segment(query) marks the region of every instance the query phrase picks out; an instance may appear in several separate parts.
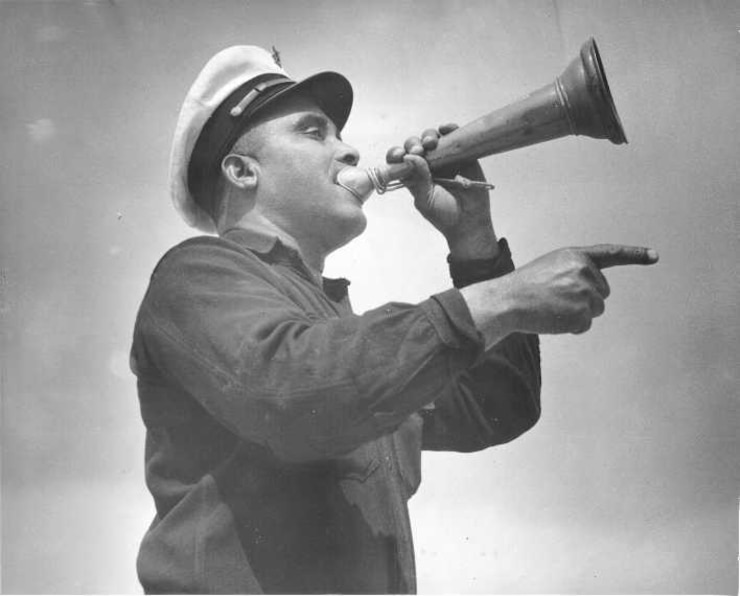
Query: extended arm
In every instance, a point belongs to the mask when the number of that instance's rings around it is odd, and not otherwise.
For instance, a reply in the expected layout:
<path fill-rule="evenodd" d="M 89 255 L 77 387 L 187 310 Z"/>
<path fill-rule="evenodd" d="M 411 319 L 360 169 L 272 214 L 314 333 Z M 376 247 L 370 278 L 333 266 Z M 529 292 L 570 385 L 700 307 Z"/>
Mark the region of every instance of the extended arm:
<path fill-rule="evenodd" d="M 600 245 L 592 247 L 563 249 L 544 255 L 514 273 L 512 264 L 507 272 L 498 271 L 458 284 L 475 325 L 485 339 L 487 357 L 460 376 L 457 393 L 425 412 L 425 447 L 432 449 L 471 450 L 510 440 L 531 426 L 539 415 L 539 357 L 536 333 L 581 333 L 590 328 L 593 317 L 601 316 L 610 288 L 600 269 L 608 266 L 630 264 L 651 264 L 657 261 L 657 253 L 649 249 L 614 245 Z M 445 236 L 450 250 L 450 259 L 477 263 L 501 258 L 491 221 L 488 191 L 478 188 L 465 190 L 444 188 L 434 183 L 423 154 L 435 147 L 440 134 L 453 130 L 456 125 L 444 125 L 437 131 L 431 129 L 388 151 L 387 158 L 390 163 L 406 162 L 413 166 L 404 181 L 414 197 L 415 206 L 426 219 Z M 475 162 L 461 165 L 460 173 L 475 180 L 485 181 L 479 165 Z"/>

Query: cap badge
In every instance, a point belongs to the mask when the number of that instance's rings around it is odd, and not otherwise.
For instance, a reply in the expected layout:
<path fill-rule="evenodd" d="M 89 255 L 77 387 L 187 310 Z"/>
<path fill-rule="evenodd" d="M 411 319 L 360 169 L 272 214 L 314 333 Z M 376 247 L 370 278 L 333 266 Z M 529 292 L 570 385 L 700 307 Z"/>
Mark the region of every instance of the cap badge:
<path fill-rule="evenodd" d="M 280 53 L 274 45 L 273 45 L 271 49 L 272 49 L 272 57 L 275 63 L 278 67 L 282 68 L 281 60 L 280 57 Z"/>

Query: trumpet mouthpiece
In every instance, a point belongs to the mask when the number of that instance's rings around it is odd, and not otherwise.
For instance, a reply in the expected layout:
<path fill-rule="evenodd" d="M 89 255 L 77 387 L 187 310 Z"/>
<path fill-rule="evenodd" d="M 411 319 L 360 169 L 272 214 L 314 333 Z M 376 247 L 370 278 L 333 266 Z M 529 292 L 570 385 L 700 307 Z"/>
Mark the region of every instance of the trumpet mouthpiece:
<path fill-rule="evenodd" d="M 340 171 L 336 180 L 336 184 L 344 188 L 354 195 L 361 203 L 365 203 L 375 189 L 375 186 L 367 170 L 352 166 L 348 166 Z"/>

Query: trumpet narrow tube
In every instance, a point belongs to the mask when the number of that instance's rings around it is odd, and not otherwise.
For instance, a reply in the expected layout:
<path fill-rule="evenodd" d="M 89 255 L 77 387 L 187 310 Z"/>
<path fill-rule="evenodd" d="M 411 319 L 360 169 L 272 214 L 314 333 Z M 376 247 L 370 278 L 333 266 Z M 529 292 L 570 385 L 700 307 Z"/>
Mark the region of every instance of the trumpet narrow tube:
<path fill-rule="evenodd" d="M 568 111 L 566 95 L 558 80 L 532 93 L 519 101 L 494 111 L 471 122 L 440 138 L 437 147 L 424 156 L 434 174 L 445 167 L 569 135 L 576 134 Z M 339 174 L 338 183 L 363 201 L 374 191 L 381 193 L 390 185 L 410 172 L 411 166 L 405 163 L 379 165 L 365 170 L 347 168 Z"/>

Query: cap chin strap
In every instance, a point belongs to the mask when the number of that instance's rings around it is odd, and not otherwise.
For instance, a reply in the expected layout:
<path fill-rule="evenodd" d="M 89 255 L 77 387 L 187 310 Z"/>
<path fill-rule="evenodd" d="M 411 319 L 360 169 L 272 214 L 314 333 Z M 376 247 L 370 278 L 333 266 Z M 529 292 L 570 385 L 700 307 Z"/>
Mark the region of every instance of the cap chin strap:
<path fill-rule="evenodd" d="M 274 79 L 260 83 L 247 93 L 243 99 L 235 106 L 230 111 L 230 116 L 235 117 L 239 117 L 254 100 L 258 98 L 261 93 L 266 90 L 277 85 L 285 84 L 287 79 Z"/>

